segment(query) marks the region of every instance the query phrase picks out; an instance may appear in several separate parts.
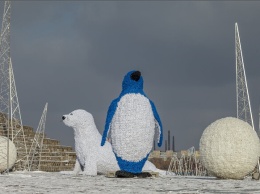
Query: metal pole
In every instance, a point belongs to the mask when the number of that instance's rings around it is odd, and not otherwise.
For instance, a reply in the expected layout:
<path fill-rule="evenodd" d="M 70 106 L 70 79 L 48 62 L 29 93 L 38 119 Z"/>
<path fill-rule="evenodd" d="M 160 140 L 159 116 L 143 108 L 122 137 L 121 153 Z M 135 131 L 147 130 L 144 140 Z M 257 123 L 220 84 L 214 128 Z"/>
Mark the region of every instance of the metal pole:
<path fill-rule="evenodd" d="M 172 138 L 172 149 L 174 153 L 175 151 L 175 146 L 174 135 Z"/>
<path fill-rule="evenodd" d="M 258 134 L 257 132 L 259 138 L 260 136 L 260 105 L 259 107 L 259 121 Z"/>
<path fill-rule="evenodd" d="M 168 130 L 168 150 L 170 150 L 170 130 Z"/>

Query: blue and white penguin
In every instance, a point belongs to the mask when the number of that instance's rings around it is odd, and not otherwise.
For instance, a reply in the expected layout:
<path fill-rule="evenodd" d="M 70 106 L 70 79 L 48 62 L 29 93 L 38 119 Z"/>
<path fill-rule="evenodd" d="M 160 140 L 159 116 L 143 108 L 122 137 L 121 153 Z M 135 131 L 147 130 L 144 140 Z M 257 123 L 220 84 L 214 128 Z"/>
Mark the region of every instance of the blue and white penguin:
<path fill-rule="evenodd" d="M 163 134 L 163 129 L 161 121 L 154 104 L 145 94 L 143 90 L 143 79 L 140 71 L 131 71 L 126 74 L 122 83 L 122 90 L 118 98 L 114 99 L 111 103 L 108 110 L 107 115 L 104 132 L 102 137 L 101 146 L 104 146 L 109 130 L 111 130 L 112 147 L 121 171 L 136 174 L 141 173 L 144 165 L 152 149 L 155 131 L 157 128 L 158 132 L 158 146 L 162 146 Z"/>

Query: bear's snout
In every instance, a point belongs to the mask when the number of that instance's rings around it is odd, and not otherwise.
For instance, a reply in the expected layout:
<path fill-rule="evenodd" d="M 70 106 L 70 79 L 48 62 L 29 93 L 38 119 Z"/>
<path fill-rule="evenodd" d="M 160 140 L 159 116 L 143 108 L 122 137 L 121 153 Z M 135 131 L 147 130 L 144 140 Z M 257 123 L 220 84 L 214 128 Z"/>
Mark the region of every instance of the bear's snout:
<path fill-rule="evenodd" d="M 62 116 L 62 120 L 63 120 L 67 117 L 64 116 Z"/>

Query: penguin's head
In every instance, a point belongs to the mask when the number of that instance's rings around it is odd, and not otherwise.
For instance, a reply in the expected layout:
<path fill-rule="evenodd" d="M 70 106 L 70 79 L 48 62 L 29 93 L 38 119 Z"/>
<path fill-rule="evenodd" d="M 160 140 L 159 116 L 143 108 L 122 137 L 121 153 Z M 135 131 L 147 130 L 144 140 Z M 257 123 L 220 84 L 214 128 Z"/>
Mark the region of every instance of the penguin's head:
<path fill-rule="evenodd" d="M 122 88 L 123 90 L 130 89 L 137 90 L 141 89 L 142 91 L 143 87 L 143 79 L 141 75 L 141 72 L 139 71 L 134 70 L 129 72 L 125 75 L 125 76 L 122 83 Z"/>

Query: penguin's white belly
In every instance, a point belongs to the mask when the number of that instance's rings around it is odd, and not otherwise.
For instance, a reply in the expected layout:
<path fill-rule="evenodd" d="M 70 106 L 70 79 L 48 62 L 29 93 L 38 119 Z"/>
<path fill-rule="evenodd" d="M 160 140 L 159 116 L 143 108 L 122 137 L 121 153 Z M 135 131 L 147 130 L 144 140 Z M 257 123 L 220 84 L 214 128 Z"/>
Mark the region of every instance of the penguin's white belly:
<path fill-rule="evenodd" d="M 120 157 L 125 160 L 130 161 L 137 162 L 146 157 L 151 150 L 152 149 L 155 130 L 155 122 L 154 117 L 150 103 L 147 98 L 140 94 L 128 94 L 124 95 L 118 103 L 117 108 L 112 120 L 111 126 L 111 134 L 113 151 Z"/>

